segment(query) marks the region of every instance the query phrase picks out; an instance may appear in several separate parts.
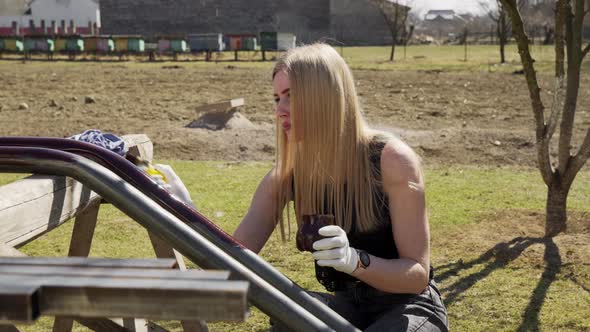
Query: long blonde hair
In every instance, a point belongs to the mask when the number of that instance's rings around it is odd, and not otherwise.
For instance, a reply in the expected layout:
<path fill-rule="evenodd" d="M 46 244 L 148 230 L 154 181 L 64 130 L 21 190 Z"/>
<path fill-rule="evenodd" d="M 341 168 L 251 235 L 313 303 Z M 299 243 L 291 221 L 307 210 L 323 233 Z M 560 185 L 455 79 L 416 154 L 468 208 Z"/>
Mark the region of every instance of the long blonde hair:
<path fill-rule="evenodd" d="M 355 229 L 359 231 L 371 230 L 376 226 L 380 218 L 374 208 L 375 198 L 374 192 L 380 184 L 375 177 L 374 165 L 369 161 L 371 133 L 362 116 L 352 73 L 342 57 L 331 46 L 324 44 L 313 44 L 292 49 L 279 59 L 273 72 L 273 78 L 278 71 L 286 71 L 290 81 L 291 140 L 287 140 L 286 136 L 277 123 L 277 150 L 275 172 L 275 193 L 277 193 L 276 206 L 285 208 L 292 199 L 295 206 L 297 225 L 301 225 L 301 216 L 307 214 L 321 214 L 334 213 L 336 223 L 348 232 L 355 220 Z M 284 211 L 278 211 L 281 233 L 284 239 Z"/>

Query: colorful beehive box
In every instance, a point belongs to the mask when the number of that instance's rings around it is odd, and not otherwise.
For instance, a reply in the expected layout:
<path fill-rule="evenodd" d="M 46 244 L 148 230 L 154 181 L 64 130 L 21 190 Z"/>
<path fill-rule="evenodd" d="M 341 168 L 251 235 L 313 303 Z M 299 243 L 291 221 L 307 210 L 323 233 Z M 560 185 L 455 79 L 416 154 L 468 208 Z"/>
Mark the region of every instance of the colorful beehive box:
<path fill-rule="evenodd" d="M 58 52 L 62 52 L 66 51 L 67 47 L 66 48 L 67 41 L 68 40 L 63 38 L 59 38 L 55 40 L 55 51 Z"/>
<path fill-rule="evenodd" d="M 243 37 L 242 40 L 242 49 L 245 50 L 256 50 L 258 49 L 257 44 L 257 38 L 254 36 L 250 36 L 252 37 Z"/>
<path fill-rule="evenodd" d="M 24 46 L 23 41 L 17 38 L 3 38 L 3 49 L 4 51 L 13 52 L 23 52 L 24 50 Z"/>
<path fill-rule="evenodd" d="M 242 49 L 242 41 L 241 36 L 237 35 L 232 35 L 230 36 L 226 35 L 226 45 L 228 48 L 228 50 L 233 50 L 233 51 Z"/>
<path fill-rule="evenodd" d="M 127 52 L 128 50 L 129 40 L 127 37 L 113 36 L 114 41 L 115 45 L 115 50 L 118 52 Z"/>
<path fill-rule="evenodd" d="M 129 37 L 128 42 L 128 50 L 129 52 L 140 53 L 145 51 L 145 42 L 143 38 L 144 37 Z"/>
<path fill-rule="evenodd" d="M 286 51 L 295 47 L 296 45 L 296 37 L 294 34 L 290 33 L 277 33 L 277 49 L 280 51 Z"/>
<path fill-rule="evenodd" d="M 185 40 L 180 40 L 176 39 L 178 40 L 172 40 L 171 43 L 171 48 L 173 52 L 180 53 L 187 52 L 188 49 L 187 44 Z"/>
<path fill-rule="evenodd" d="M 161 53 L 167 53 L 171 52 L 171 41 L 167 39 L 159 39 L 158 42 L 158 52 Z"/>
<path fill-rule="evenodd" d="M 113 52 L 115 49 L 115 45 L 113 40 L 109 38 L 105 38 L 107 39 L 99 39 L 97 42 L 97 49 L 99 52 L 106 53 Z"/>
<path fill-rule="evenodd" d="M 272 51 L 278 49 L 277 37 L 277 33 L 275 32 L 261 32 L 260 35 L 260 40 L 261 50 L 265 51 L 268 50 Z"/>
<path fill-rule="evenodd" d="M 34 52 L 51 53 L 55 51 L 55 44 L 53 39 L 47 36 L 29 36 L 25 37 L 25 41 L 24 46 L 26 52 Z"/>
<path fill-rule="evenodd" d="M 256 50 L 256 36 L 249 34 L 228 34 L 230 35 L 225 35 L 225 39 L 226 45 L 231 50 L 237 51 L 240 50 Z"/>
<path fill-rule="evenodd" d="M 66 46 L 66 51 L 71 52 L 83 52 L 84 50 L 84 42 L 82 38 L 78 37 L 75 37 L 67 39 Z"/>
<path fill-rule="evenodd" d="M 285 51 L 295 47 L 296 43 L 296 39 L 295 35 L 291 33 L 269 32 L 261 32 L 260 35 L 261 50 L 272 50 Z"/>
<path fill-rule="evenodd" d="M 55 44 L 52 38 L 41 36 L 30 36 L 25 38 L 25 52 L 35 52 L 50 53 L 55 51 Z"/>
<path fill-rule="evenodd" d="M 36 43 L 35 39 L 27 38 L 25 38 L 24 41 L 24 50 L 27 52 L 31 52 L 36 51 Z"/>
<path fill-rule="evenodd" d="M 223 41 L 223 35 L 220 33 L 204 33 L 200 34 L 191 34 L 187 35 L 188 42 L 191 52 L 200 51 L 223 51 L 225 48 L 225 44 Z"/>
<path fill-rule="evenodd" d="M 113 52 L 115 48 L 115 44 L 113 40 L 112 40 L 110 36 L 83 36 L 84 45 L 84 49 L 86 52 L 97 53 L 105 53 Z"/>
<path fill-rule="evenodd" d="M 98 50 L 98 38 L 93 36 L 88 36 L 84 37 L 84 47 L 87 52 L 97 52 Z"/>

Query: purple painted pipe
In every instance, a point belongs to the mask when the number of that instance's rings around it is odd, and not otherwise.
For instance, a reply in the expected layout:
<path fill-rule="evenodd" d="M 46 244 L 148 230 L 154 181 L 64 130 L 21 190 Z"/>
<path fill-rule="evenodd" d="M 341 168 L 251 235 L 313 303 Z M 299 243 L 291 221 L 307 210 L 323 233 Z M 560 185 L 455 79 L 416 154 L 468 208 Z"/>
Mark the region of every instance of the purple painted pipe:
<path fill-rule="evenodd" d="M 78 155 L 53 149 L 24 147 L 0 147 L 0 172 L 20 172 L 69 176 L 79 181 L 103 197 L 144 227 L 153 232 L 169 243 L 173 243 L 182 254 L 203 267 L 229 270 L 235 279 L 249 281 L 248 298 L 250 302 L 275 319 L 296 331 L 325 331 L 333 330 L 303 307 L 295 302 L 228 254 L 213 244 L 189 225 L 183 222 L 139 190 L 109 170 L 95 162 Z"/>
<path fill-rule="evenodd" d="M 147 174 L 138 168 L 128 160 L 109 150 L 89 143 L 70 139 L 58 138 L 16 137 L 0 137 L 0 146 L 8 146 L 35 147 L 53 149 L 76 154 L 87 158 L 96 162 L 109 169 L 134 186 L 174 214 L 180 219 L 188 223 L 198 223 L 206 228 L 206 232 L 210 233 L 220 240 L 229 245 L 243 247 L 242 245 L 207 218 L 192 207 L 174 198 L 165 190 L 151 180 Z"/>
<path fill-rule="evenodd" d="M 55 138 L 21 137 L 0 137 L 0 146 L 36 147 L 53 149 L 73 153 L 85 157 L 98 163 L 109 169 L 152 199 L 168 211 L 194 229 L 219 248 L 238 261 L 243 264 L 295 302 L 304 307 L 310 312 L 336 331 L 358 331 L 355 327 L 327 306 L 311 296 L 294 282 L 285 276 L 260 257 L 246 248 L 194 208 L 175 198 L 167 191 L 156 184 L 142 171 L 129 161 L 113 152 L 89 143 L 69 139 Z"/>

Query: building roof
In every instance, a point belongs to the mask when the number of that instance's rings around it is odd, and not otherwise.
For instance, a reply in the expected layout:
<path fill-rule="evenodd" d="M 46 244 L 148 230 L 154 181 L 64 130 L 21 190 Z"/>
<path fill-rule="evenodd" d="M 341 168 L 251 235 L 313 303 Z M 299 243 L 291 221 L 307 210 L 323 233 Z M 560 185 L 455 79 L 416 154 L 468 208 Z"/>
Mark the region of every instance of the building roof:
<path fill-rule="evenodd" d="M 452 10 L 429 10 L 425 16 L 425 20 L 435 20 L 439 18 L 445 20 L 452 20 L 456 18 L 456 13 Z"/>
<path fill-rule="evenodd" d="M 60 4 L 66 7 L 70 7 L 69 6 L 72 1 L 73 0 L 54 0 L 56 4 Z M 98 6 L 99 4 L 99 0 L 90 0 L 90 1 L 96 3 Z M 27 2 L 31 3 L 36 1 L 38 0 L 28 0 Z"/>
<path fill-rule="evenodd" d="M 0 16 L 21 16 L 25 14 L 29 8 L 29 3 L 30 5 L 31 0 L 2 0 L 0 3 Z"/>

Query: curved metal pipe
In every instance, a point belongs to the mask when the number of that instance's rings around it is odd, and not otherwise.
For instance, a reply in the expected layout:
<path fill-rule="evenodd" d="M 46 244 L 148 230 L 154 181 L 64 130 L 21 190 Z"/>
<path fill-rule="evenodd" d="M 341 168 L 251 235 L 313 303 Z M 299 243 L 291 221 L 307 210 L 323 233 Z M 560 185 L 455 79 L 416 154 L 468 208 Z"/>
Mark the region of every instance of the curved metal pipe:
<path fill-rule="evenodd" d="M 25 137 L 0 137 L 0 146 L 44 147 L 74 153 L 91 159 L 111 170 L 158 203 L 168 211 L 187 224 L 214 244 L 267 281 L 294 301 L 305 308 L 336 331 L 359 331 L 355 327 L 330 308 L 311 296 L 307 292 L 260 257 L 243 246 L 193 207 L 172 197 L 169 193 L 150 180 L 148 176 L 130 162 L 113 152 L 91 144 L 69 139 Z"/>
<path fill-rule="evenodd" d="M 143 226 L 157 234 L 170 243 L 174 243 L 177 250 L 201 266 L 208 268 L 228 269 L 236 278 L 249 281 L 250 285 L 248 297 L 261 310 L 296 331 L 330 331 L 330 327 L 279 291 L 263 279 L 217 247 L 200 234 L 134 187 L 109 170 L 92 161 L 71 153 L 41 148 L 9 147 L 0 147 L 0 172 L 39 173 L 69 176 L 86 185 Z"/>

